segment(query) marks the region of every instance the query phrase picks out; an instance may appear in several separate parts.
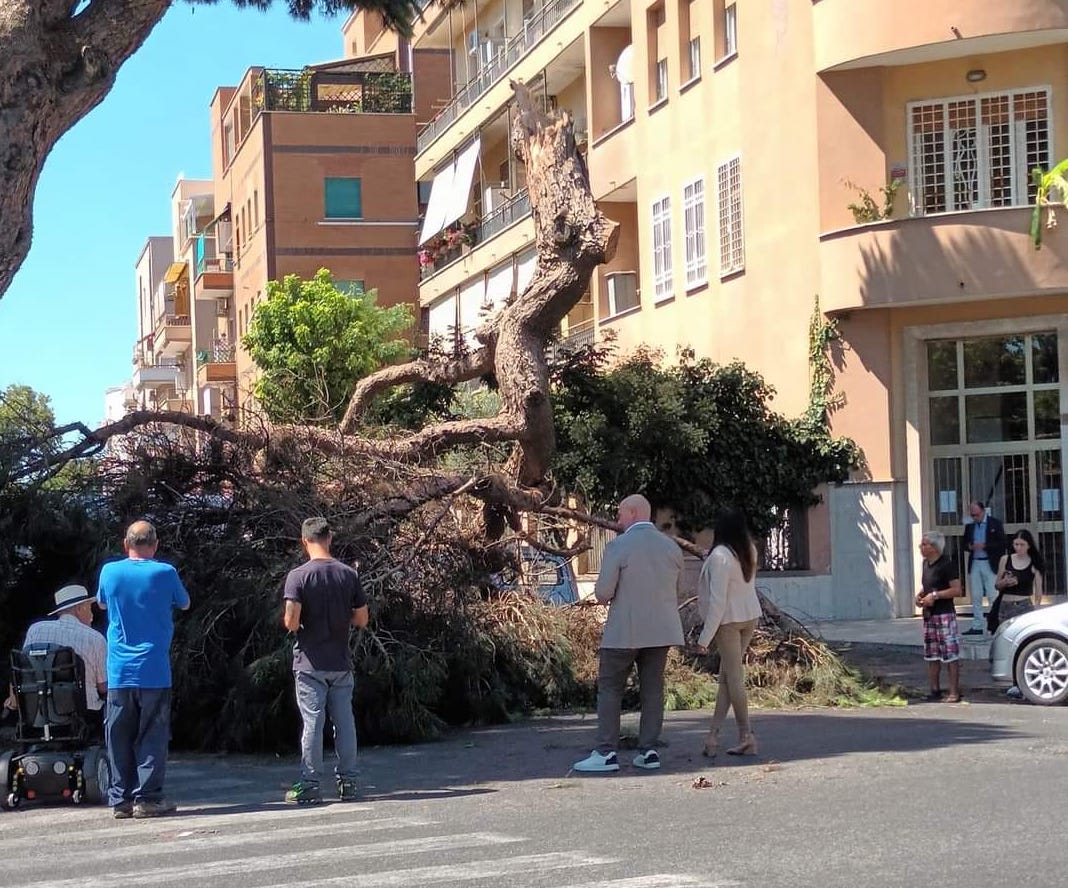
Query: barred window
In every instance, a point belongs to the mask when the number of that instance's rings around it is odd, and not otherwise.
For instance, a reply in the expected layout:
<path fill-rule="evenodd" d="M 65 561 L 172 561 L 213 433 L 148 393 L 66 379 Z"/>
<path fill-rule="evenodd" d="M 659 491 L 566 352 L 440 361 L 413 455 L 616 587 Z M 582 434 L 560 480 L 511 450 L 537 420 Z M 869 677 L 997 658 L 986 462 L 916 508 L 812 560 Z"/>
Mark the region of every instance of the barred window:
<path fill-rule="evenodd" d="M 1025 205 L 1033 200 L 1035 191 L 1030 172 L 1037 166 L 1048 168 L 1050 162 L 1049 87 L 1025 91 L 947 99 L 934 102 L 915 102 L 908 105 L 911 211 L 916 215 L 983 208 Z"/>
<path fill-rule="evenodd" d="M 724 276 L 744 269 L 744 236 L 742 206 L 742 189 L 740 167 L 740 157 L 735 157 L 718 166 L 717 175 L 719 214 L 720 260 L 720 275 Z"/>

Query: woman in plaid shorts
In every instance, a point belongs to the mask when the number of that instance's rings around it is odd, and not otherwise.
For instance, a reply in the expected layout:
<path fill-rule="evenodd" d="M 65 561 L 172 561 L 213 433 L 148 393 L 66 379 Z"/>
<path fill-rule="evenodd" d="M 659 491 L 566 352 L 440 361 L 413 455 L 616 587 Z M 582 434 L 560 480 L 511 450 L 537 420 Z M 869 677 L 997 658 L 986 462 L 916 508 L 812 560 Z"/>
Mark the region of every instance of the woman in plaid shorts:
<path fill-rule="evenodd" d="M 930 688 L 929 700 L 941 700 L 940 678 L 941 664 L 946 663 L 951 688 L 945 702 L 957 703 L 961 700 L 960 689 L 959 636 L 954 601 L 961 593 L 958 567 L 945 552 L 945 536 L 932 530 L 923 534 L 919 549 L 924 560 L 921 576 L 921 589 L 916 598 L 916 605 L 923 608 L 925 658 L 927 662 Z"/>

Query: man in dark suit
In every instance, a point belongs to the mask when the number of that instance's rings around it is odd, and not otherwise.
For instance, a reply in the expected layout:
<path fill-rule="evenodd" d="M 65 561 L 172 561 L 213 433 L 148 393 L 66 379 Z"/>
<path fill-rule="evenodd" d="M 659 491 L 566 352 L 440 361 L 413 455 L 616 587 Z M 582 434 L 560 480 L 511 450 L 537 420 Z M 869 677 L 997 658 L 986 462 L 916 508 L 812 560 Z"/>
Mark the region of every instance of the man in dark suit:
<path fill-rule="evenodd" d="M 1007 549 L 1006 535 L 1002 522 L 990 514 L 984 503 L 977 500 L 971 502 L 969 508 L 972 522 L 964 527 L 964 544 L 968 554 L 968 585 L 972 606 L 972 626 L 964 635 L 983 635 L 986 626 L 983 612 L 983 598 L 985 594 L 989 602 L 993 602 L 996 596 L 995 582 L 997 565 Z"/>

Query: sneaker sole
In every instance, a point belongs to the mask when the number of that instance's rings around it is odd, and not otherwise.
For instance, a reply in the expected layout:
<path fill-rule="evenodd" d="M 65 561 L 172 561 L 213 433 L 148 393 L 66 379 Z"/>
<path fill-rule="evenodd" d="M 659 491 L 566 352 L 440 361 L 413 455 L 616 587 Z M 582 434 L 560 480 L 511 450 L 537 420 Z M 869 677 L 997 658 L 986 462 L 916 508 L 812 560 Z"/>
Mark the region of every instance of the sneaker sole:
<path fill-rule="evenodd" d="M 582 773 L 612 773 L 620 771 L 620 767 L 618 764 L 613 766 L 593 767 L 573 767 L 572 770 Z"/>
<path fill-rule="evenodd" d="M 638 764 L 636 761 L 634 764 L 635 767 L 646 770 L 656 770 L 661 768 L 661 762 L 652 763 L 648 763 Z"/>
<path fill-rule="evenodd" d="M 287 799 L 284 801 L 288 804 L 296 805 L 300 806 L 315 805 L 321 804 L 323 800 L 319 797 L 314 799 Z"/>

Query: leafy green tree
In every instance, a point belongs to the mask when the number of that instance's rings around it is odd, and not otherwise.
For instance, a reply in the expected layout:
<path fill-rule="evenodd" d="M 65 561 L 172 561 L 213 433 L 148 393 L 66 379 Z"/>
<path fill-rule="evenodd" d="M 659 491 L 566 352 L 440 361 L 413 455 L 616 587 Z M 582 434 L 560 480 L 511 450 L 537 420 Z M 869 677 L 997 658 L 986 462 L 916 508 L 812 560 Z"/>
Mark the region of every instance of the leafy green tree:
<path fill-rule="evenodd" d="M 383 308 L 375 305 L 375 292 L 348 292 L 337 289 L 328 270 L 322 269 L 309 281 L 290 274 L 281 282 L 269 281 L 266 300 L 256 306 L 248 331 L 242 341 L 261 373 L 255 384 L 255 396 L 271 421 L 303 421 L 333 423 L 341 418 L 355 382 L 380 367 L 409 355 L 409 345 L 398 336 L 412 324 L 413 316 L 407 304 Z"/>
<path fill-rule="evenodd" d="M 808 417 L 791 421 L 769 408 L 773 390 L 759 375 L 738 362 L 722 366 L 684 353 L 676 366 L 663 366 L 657 352 L 641 351 L 610 368 L 605 350 L 590 349 L 571 357 L 554 371 L 553 407 L 558 440 L 555 474 L 567 489 L 583 493 L 594 509 L 608 510 L 626 494 L 641 491 L 656 505 L 674 508 L 684 529 L 694 530 L 709 525 L 716 509 L 729 504 L 745 509 L 757 534 L 769 531 L 786 508 L 815 504 L 814 490 L 823 483 L 844 481 L 861 456 L 852 440 L 831 438 L 824 425 Z"/>
<path fill-rule="evenodd" d="M 48 397 L 28 386 L 13 384 L 0 392 L 0 484 L 6 484 L 7 480 L 20 473 L 32 462 L 37 461 L 49 451 L 57 449 L 58 443 L 52 435 L 55 424 L 55 417 Z"/>

